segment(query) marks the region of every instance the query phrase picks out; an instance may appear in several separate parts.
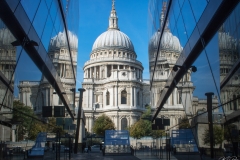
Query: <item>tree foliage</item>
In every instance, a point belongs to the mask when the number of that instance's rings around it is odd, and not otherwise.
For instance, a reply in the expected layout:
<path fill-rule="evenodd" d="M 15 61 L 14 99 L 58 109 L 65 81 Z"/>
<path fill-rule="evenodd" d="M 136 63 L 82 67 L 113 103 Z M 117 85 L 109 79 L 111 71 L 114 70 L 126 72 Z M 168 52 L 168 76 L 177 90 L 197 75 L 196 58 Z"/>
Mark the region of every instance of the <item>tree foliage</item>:
<path fill-rule="evenodd" d="M 151 135 L 151 121 L 147 120 L 140 119 L 139 121 L 138 121 L 130 127 L 130 136 L 134 138 L 139 139 L 142 137 Z"/>
<path fill-rule="evenodd" d="M 221 145 L 224 139 L 224 129 L 223 131 L 222 127 L 215 125 L 213 125 L 213 138 L 214 136 L 213 141 L 213 143 L 216 145 L 220 144 L 220 148 L 221 146 Z M 204 144 L 209 145 L 210 145 L 210 136 L 209 129 L 206 129 L 203 135 L 203 140 Z"/>
<path fill-rule="evenodd" d="M 130 136 L 134 138 L 139 139 L 142 137 L 147 136 L 152 136 L 154 138 L 158 138 L 162 136 L 164 132 L 163 130 L 152 130 L 151 115 L 151 107 L 147 105 L 146 110 L 142 115 L 140 120 L 135 123 L 129 128 L 130 134 Z"/>
<path fill-rule="evenodd" d="M 97 134 L 98 135 L 100 135 L 104 136 L 105 134 L 105 130 L 114 130 L 115 128 L 114 123 L 112 121 L 107 115 L 104 114 L 102 115 L 95 120 L 93 127 L 93 132 Z"/>
<path fill-rule="evenodd" d="M 59 132 L 61 134 L 59 135 L 64 135 L 65 133 L 64 128 L 63 130 L 63 126 L 56 126 L 56 118 L 50 117 L 49 119 L 48 117 L 48 122 L 47 131 L 51 133 L 55 133 Z"/>
<path fill-rule="evenodd" d="M 18 124 L 17 132 L 17 136 L 19 141 L 23 140 L 26 138 L 32 140 L 34 140 L 39 132 L 43 131 L 44 129 L 44 125 L 40 122 L 33 119 L 32 117 L 37 118 L 32 109 L 30 108 L 32 107 L 27 106 L 19 101 L 14 101 L 13 104 L 13 116 L 12 120 L 13 122 Z"/>
<path fill-rule="evenodd" d="M 180 121 L 179 125 L 179 129 L 185 129 L 190 128 L 190 124 L 188 118 L 187 117 L 183 117 Z"/>
<path fill-rule="evenodd" d="M 238 135 L 237 137 L 233 136 L 232 135 L 233 130 L 237 130 L 237 126 L 234 124 L 230 124 L 225 126 L 224 127 L 224 137 L 229 143 L 231 140 L 235 141 L 239 141 L 239 137 L 240 138 Z"/>

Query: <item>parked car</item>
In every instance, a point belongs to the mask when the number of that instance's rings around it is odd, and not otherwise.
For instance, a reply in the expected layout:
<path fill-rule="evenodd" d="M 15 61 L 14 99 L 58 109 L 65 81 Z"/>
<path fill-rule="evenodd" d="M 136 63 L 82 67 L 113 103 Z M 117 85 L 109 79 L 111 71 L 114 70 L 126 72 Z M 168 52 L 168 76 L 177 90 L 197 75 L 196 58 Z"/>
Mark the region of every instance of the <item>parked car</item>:
<path fill-rule="evenodd" d="M 100 152 L 101 150 L 100 149 L 100 145 L 95 145 L 91 146 L 91 151 L 89 152 Z M 85 149 L 84 147 L 84 152 L 88 152 L 88 147 L 86 147 Z"/>
<path fill-rule="evenodd" d="M 94 145 L 92 146 L 91 147 L 91 152 L 100 152 L 101 150 L 100 149 L 100 145 Z"/>

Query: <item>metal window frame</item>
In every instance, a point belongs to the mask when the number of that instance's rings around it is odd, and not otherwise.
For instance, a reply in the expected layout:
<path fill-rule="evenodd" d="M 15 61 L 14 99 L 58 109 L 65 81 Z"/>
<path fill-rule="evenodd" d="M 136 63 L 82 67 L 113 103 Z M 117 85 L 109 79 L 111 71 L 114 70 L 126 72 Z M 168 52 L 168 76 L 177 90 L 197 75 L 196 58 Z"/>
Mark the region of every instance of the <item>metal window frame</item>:
<path fill-rule="evenodd" d="M 15 13 L 11 11 L 11 7 L 7 4 L 10 3 L 4 0 L 0 0 L 0 17 L 1 19 L 5 24 L 19 43 L 23 45 L 22 46 L 26 52 L 39 69 L 42 73 L 43 75 L 54 88 L 64 105 L 72 119 L 74 119 L 74 118 L 69 101 L 69 100 L 66 94 L 60 94 L 64 92 L 65 92 L 63 85 L 60 80 L 59 76 L 55 73 L 57 73 L 53 64 L 54 63 L 44 63 L 47 62 L 51 62 L 50 58 L 47 56 L 44 57 L 45 59 L 42 58 L 42 54 L 47 55 L 47 51 L 45 50 L 43 45 L 35 30 L 31 30 L 31 34 L 26 33 L 26 27 L 24 30 L 24 26 L 29 26 L 29 28 L 34 28 L 27 16 L 25 11 L 22 6 L 18 1 L 11 0 L 11 5 L 15 4 L 17 6 L 15 10 L 13 11 L 19 11 L 17 12 L 22 14 L 20 15 L 15 15 Z M 25 43 L 25 45 L 22 44 L 24 44 L 24 40 L 33 40 L 33 39 L 39 41 L 38 48 L 37 48 L 30 43 Z M 38 50 L 41 50 L 42 53 L 40 54 Z M 20 16 L 19 20 L 16 16 Z"/>
<path fill-rule="evenodd" d="M 152 121 L 153 122 L 163 107 L 168 98 L 171 94 L 175 87 L 175 84 L 179 82 L 184 75 L 186 71 L 186 69 L 190 68 L 194 62 L 198 57 L 204 49 L 205 46 L 209 43 L 220 27 L 231 13 L 235 7 L 236 7 L 239 2 L 239 0 L 231 0 L 231 4 L 228 0 L 210 0 L 203 13 L 191 35 L 183 50 L 183 51 L 176 64 L 182 66 L 186 66 L 179 69 L 178 72 L 171 72 L 172 78 L 168 80 L 165 86 L 169 86 L 169 88 L 165 88 L 162 93 L 158 101 L 157 106 L 158 106 L 153 116 Z M 187 55 L 189 56 L 185 57 L 183 57 Z"/>

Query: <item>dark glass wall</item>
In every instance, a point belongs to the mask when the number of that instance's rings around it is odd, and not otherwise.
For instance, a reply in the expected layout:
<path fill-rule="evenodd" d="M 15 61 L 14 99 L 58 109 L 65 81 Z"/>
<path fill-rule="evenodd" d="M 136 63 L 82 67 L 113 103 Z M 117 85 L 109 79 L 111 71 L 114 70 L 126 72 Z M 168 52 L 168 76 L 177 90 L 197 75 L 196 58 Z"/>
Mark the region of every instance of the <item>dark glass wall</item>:
<path fill-rule="evenodd" d="M 210 145 L 207 141 L 206 138 L 209 133 L 207 105 L 207 99 L 205 93 L 212 92 L 212 111 L 214 134 L 216 139 L 217 130 L 222 137 L 221 142 L 215 142 L 214 149 L 217 157 L 225 155 L 222 149 L 218 150 L 219 147 L 224 148 L 232 155 L 236 155 L 238 143 L 238 134 L 233 134 L 239 132 L 239 97 L 238 93 L 239 75 L 239 12 L 239 2 L 234 2 L 229 6 L 226 1 L 217 2 L 209 1 L 176 0 L 178 1 L 155 1 L 153 0 L 149 2 L 149 16 L 148 20 L 149 40 L 149 49 L 148 47 L 151 87 L 151 104 L 153 116 L 152 121 L 158 118 L 170 119 L 170 126 L 165 125 L 164 129 L 171 132 L 179 129 L 190 128 L 200 154 L 203 147 L 209 156 L 209 149 Z M 176 147 L 192 147 L 186 142 L 177 140 Z M 177 136 L 173 133 L 172 136 Z M 177 135 L 180 137 L 184 135 Z"/>

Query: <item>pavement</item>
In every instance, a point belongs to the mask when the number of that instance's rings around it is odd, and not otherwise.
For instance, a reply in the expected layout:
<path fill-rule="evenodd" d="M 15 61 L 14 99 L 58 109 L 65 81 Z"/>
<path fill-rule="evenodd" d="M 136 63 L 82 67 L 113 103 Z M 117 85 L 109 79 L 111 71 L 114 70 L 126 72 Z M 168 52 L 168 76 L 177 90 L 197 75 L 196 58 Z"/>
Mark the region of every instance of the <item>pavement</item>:
<path fill-rule="evenodd" d="M 150 152 L 137 152 L 133 155 L 107 155 L 103 156 L 101 152 L 94 152 L 96 153 L 91 152 L 89 153 L 83 153 L 71 154 L 71 160 L 160 160 L 158 159 L 164 160 L 168 160 L 165 152 L 162 153 L 161 157 L 161 159 L 159 154 L 155 152 L 156 153 Z M 171 160 L 201 160 L 201 158 L 200 156 L 196 154 L 192 154 L 176 155 L 171 154 L 170 159 Z M 55 160 L 56 158 L 56 153 L 55 153 L 51 151 L 47 151 L 49 152 L 45 152 L 44 158 L 32 158 L 27 160 Z M 24 156 L 19 154 L 20 155 L 15 155 L 11 157 L 6 157 L 2 160 L 24 160 Z M 60 160 L 69 160 L 69 155 L 65 153 L 61 153 L 60 158 Z M 202 159 L 205 160 L 209 160 L 212 158 L 204 156 Z M 214 158 L 217 159 L 219 158 Z"/>

